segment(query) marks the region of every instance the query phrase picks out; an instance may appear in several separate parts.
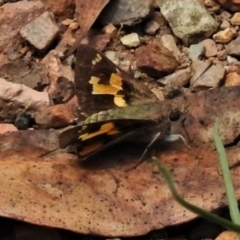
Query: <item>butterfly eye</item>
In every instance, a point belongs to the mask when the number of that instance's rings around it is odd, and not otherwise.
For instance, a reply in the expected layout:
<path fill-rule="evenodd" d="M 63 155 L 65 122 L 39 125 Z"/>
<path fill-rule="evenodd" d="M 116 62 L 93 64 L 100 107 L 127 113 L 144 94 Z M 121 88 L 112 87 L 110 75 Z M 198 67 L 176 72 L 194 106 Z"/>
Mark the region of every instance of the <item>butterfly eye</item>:
<path fill-rule="evenodd" d="M 168 117 L 170 121 L 178 121 L 180 119 L 181 113 L 179 110 L 175 109 L 173 110 L 169 113 Z"/>

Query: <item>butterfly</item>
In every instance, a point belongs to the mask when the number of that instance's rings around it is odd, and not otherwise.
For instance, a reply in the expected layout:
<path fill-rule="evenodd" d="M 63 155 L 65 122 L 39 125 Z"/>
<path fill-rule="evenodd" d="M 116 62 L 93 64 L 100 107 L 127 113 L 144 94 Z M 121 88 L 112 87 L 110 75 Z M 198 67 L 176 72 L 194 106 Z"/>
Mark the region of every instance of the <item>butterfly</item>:
<path fill-rule="evenodd" d="M 74 143 L 77 147 L 78 156 L 82 160 L 86 160 L 94 156 L 98 153 L 109 148 L 115 144 L 129 139 L 147 142 L 148 146 L 144 152 L 141 158 L 142 159 L 146 151 L 157 139 L 162 138 L 168 141 L 173 141 L 181 138 L 186 141 L 181 135 L 173 135 L 169 133 L 170 125 L 168 118 L 168 113 L 174 109 L 170 101 L 166 101 L 160 102 L 152 92 L 145 84 L 131 76 L 116 65 L 100 52 L 89 46 L 83 44 L 78 47 L 77 51 L 75 69 L 75 91 L 78 101 L 79 108 L 80 113 L 79 118 L 79 124 L 64 131 L 59 135 L 59 144 L 61 148 Z"/>

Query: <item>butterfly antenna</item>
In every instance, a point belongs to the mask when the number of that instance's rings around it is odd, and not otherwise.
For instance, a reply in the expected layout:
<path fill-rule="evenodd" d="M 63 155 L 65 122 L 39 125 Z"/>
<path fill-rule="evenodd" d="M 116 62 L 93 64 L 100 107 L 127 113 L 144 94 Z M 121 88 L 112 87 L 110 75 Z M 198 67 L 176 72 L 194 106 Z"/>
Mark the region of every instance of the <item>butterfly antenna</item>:
<path fill-rule="evenodd" d="M 113 44 L 113 48 L 112 46 L 113 50 L 116 46 L 116 42 L 118 39 L 120 35 L 120 33 L 123 27 L 123 24 L 115 17 L 114 17 L 116 21 L 120 24 L 120 28 L 119 28 L 117 33 L 115 42 Z"/>

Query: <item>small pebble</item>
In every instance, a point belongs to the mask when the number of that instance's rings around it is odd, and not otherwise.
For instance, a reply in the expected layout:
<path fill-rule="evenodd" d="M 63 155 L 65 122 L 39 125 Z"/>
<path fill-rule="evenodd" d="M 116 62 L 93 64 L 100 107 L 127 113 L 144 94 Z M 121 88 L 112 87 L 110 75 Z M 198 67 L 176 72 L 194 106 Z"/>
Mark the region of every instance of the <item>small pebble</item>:
<path fill-rule="evenodd" d="M 132 33 L 124 36 L 120 39 L 122 44 L 129 47 L 136 47 L 140 45 L 140 41 L 139 37 L 137 33 Z"/>

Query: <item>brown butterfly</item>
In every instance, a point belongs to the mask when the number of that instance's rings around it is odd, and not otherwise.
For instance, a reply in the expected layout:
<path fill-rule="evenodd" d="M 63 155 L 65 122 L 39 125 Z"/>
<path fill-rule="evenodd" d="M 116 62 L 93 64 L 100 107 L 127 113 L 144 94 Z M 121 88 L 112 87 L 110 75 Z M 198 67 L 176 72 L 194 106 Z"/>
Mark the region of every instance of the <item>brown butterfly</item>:
<path fill-rule="evenodd" d="M 170 141 L 178 139 L 179 137 L 183 139 L 181 135 L 171 135 L 169 131 L 170 123 L 168 120 L 168 114 L 174 108 L 170 101 L 161 102 L 157 100 L 156 96 L 141 82 L 133 78 L 128 74 L 117 66 L 101 53 L 87 45 L 80 45 L 77 51 L 75 70 L 75 91 L 77 96 L 81 114 L 79 118 L 81 120 L 80 124 L 64 131 L 59 136 L 60 147 L 63 148 L 70 144 L 76 144 L 78 150 L 78 154 L 81 160 L 85 160 L 121 141 L 128 139 L 140 139 L 146 141 L 149 148 L 156 139 L 163 138 Z"/>

